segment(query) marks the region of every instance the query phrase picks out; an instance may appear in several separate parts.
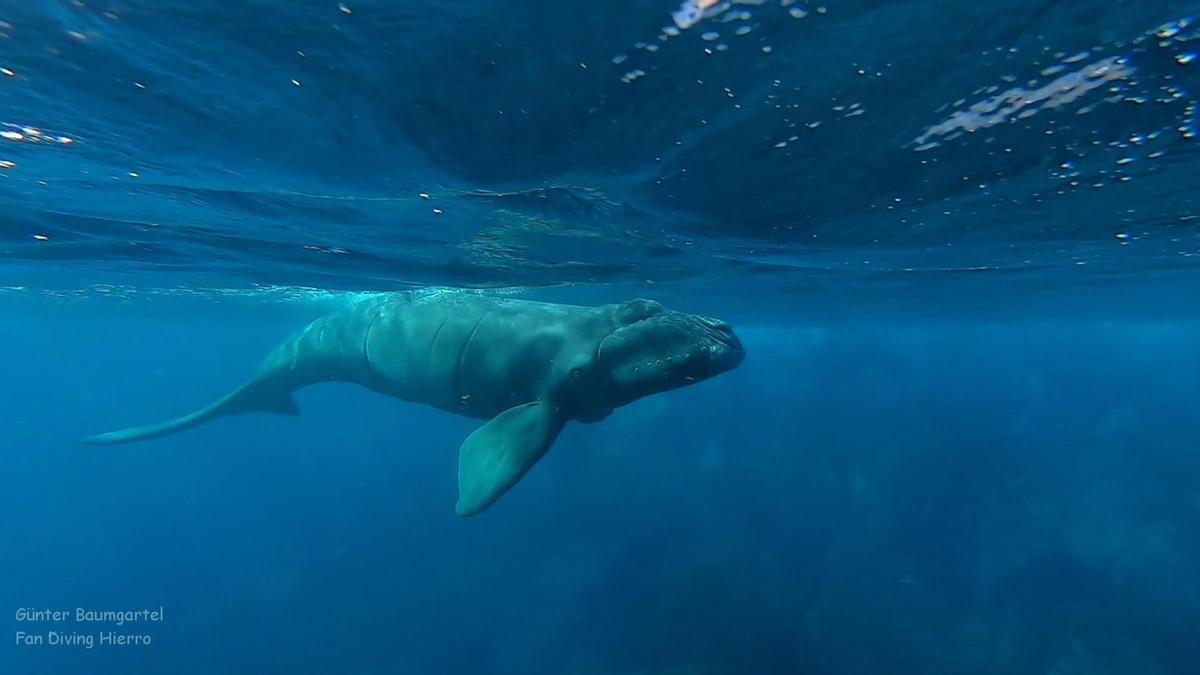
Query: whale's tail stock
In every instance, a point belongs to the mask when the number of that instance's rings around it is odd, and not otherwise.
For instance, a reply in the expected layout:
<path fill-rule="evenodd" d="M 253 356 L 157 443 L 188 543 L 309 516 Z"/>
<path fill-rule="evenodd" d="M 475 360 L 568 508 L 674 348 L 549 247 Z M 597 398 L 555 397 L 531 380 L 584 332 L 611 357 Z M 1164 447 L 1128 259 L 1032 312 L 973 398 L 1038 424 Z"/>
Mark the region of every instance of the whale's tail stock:
<path fill-rule="evenodd" d="M 97 445 L 112 445 L 145 440 L 172 434 L 198 425 L 215 418 L 251 412 L 267 412 L 289 415 L 297 415 L 299 410 L 290 392 L 262 386 L 262 380 L 255 379 L 208 406 L 192 413 L 158 423 L 124 429 L 90 436 L 84 439 L 85 443 Z"/>
<path fill-rule="evenodd" d="M 305 344 L 314 335 L 319 336 L 324 333 L 325 320 L 318 320 L 279 344 L 268 354 L 253 377 L 232 392 L 200 410 L 167 421 L 94 435 L 83 439 L 86 444 L 111 445 L 152 439 L 185 430 L 216 418 L 252 412 L 267 412 L 293 416 L 300 413 L 291 392 L 313 383 L 336 378 L 328 366 L 326 355 L 316 346 Z"/>

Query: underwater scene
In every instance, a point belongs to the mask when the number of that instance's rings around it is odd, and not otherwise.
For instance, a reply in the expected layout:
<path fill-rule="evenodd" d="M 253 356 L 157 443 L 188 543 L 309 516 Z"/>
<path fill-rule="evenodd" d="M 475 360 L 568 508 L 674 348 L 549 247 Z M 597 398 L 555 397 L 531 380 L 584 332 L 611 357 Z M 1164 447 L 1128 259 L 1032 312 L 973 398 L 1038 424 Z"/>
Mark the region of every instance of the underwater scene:
<path fill-rule="evenodd" d="M 0 374 L 1 675 L 468 675 L 1191 675 L 1200 672 L 1200 11 L 1196 0 L 224 0 L 0 0 Z"/>

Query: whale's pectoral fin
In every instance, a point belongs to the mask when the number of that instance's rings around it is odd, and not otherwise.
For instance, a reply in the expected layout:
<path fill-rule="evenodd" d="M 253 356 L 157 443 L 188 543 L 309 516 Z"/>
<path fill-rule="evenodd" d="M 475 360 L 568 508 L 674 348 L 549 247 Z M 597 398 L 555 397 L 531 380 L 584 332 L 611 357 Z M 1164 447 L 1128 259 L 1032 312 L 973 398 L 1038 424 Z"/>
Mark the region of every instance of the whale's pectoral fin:
<path fill-rule="evenodd" d="M 517 406 L 502 413 L 470 435 L 460 448 L 458 481 L 459 493 L 456 511 L 460 516 L 476 515 L 486 509 L 521 479 L 536 462 L 546 453 L 566 422 L 556 405 L 547 401 L 538 401 Z"/>

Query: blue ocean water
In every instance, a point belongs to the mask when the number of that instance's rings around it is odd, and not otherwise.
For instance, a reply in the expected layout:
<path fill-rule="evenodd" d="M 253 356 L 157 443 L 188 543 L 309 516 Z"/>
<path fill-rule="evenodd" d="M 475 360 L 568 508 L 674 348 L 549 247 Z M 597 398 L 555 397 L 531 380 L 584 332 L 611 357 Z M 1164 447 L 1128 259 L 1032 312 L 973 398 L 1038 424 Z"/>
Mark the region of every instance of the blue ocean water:
<path fill-rule="evenodd" d="M 1200 5 L 1184 1 L 709 0 L 228 2 L 48 0 L 0 4 L 0 363 L 9 385 L 0 398 L 0 542 L 1 673 L 504 673 L 610 675 L 763 673 L 1188 674 L 1200 669 L 1200 455 L 1195 450 L 1200 393 L 1200 140 L 1196 139 Z M 367 295 L 435 287 L 590 306 L 642 297 L 732 322 L 748 352 L 744 365 L 711 380 L 637 401 L 597 424 L 571 424 L 529 475 L 484 515 L 455 516 L 457 449 L 481 422 L 331 383 L 299 392 L 300 416 L 238 415 L 145 444 L 93 448 L 84 436 L 188 413 L 243 383 L 273 346 L 303 324 Z M 146 634 L 150 645 L 25 644 L 21 635 Z M 161 609 L 159 622 L 75 622 L 73 611 Z M 28 619 L 27 610 L 70 610 L 70 620 Z"/>

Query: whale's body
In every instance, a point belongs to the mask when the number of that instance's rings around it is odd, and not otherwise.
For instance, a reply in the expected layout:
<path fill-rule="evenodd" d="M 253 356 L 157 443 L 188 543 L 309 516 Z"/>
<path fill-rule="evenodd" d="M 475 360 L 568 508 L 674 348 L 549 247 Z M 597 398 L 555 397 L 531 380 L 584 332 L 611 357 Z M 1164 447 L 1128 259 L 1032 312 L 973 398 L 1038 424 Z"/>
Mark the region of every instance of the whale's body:
<path fill-rule="evenodd" d="M 458 513 L 468 516 L 488 508 L 542 456 L 567 421 L 596 422 L 617 407 L 647 395 L 687 385 L 737 366 L 744 355 L 740 344 L 727 324 L 714 319 L 670 311 L 647 299 L 592 308 L 451 292 L 392 293 L 363 301 L 316 320 L 277 346 L 247 383 L 204 409 L 167 422 L 91 436 L 89 443 L 112 444 L 148 439 L 180 431 L 217 417 L 255 411 L 298 414 L 291 392 L 319 382 L 351 382 L 391 397 L 429 405 L 464 416 L 491 420 L 468 438 L 460 452 Z"/>

